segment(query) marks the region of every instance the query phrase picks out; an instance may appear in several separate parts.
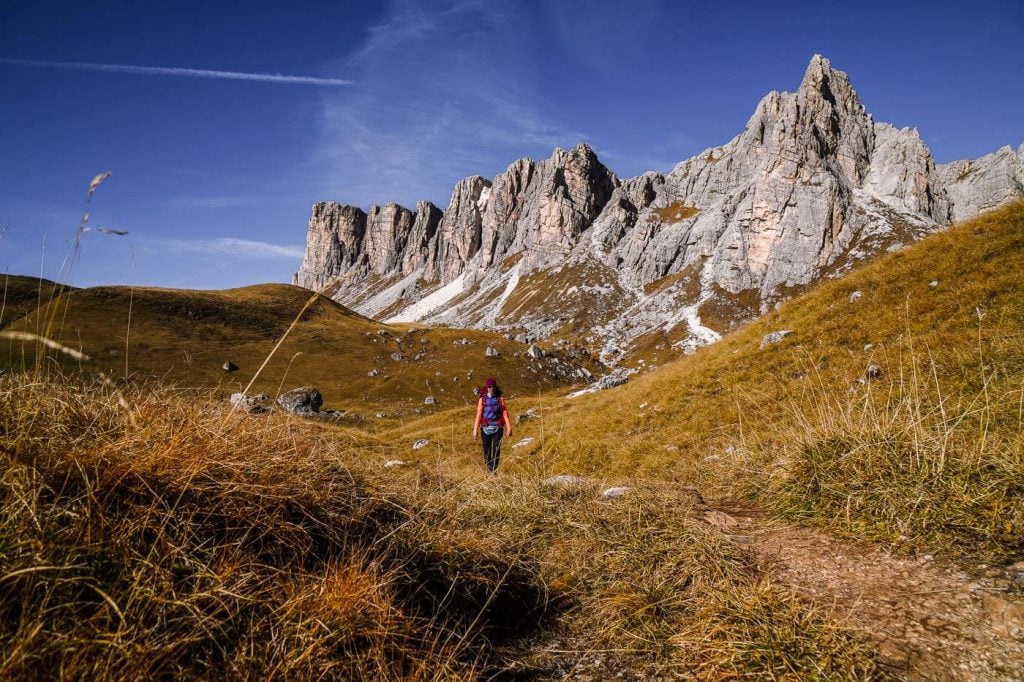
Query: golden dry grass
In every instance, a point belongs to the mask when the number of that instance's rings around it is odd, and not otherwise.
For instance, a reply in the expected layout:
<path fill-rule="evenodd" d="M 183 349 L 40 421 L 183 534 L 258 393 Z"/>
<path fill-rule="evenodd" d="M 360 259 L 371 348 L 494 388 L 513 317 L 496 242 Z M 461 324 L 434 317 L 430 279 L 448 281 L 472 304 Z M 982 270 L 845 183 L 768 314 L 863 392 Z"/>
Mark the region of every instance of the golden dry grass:
<path fill-rule="evenodd" d="M 592 488 L 544 487 L 537 472 L 491 477 L 440 456 L 434 461 L 397 469 L 382 469 L 383 443 L 357 431 L 330 430 L 296 418 L 230 415 L 222 404 L 171 393 L 129 389 L 120 396 L 103 387 L 9 375 L 0 380 L 3 473 L 0 483 L 0 583 L 5 595 L 0 623 L 0 675 L 10 679 L 49 676 L 119 679 L 249 677 L 396 679 L 486 678 L 492 675 L 681 674 L 716 680 L 721 670 L 760 676 L 870 677 L 875 671 L 872 655 L 856 637 L 834 625 L 759 570 L 746 550 L 700 520 L 698 501 L 677 486 L 642 485 L 620 500 L 602 500 Z"/>

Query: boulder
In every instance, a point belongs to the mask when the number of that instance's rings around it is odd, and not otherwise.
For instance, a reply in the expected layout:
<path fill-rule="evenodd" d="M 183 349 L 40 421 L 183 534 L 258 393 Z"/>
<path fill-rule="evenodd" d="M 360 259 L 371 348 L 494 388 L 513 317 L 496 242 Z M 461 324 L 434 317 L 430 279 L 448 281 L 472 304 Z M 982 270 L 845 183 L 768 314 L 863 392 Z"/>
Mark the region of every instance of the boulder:
<path fill-rule="evenodd" d="M 613 486 L 605 489 L 600 495 L 604 498 L 612 499 L 622 497 L 629 489 L 623 486 Z"/>
<path fill-rule="evenodd" d="M 485 352 L 485 357 L 494 358 L 499 357 L 499 351 L 492 345 L 487 345 Z"/>
<path fill-rule="evenodd" d="M 306 416 L 318 414 L 323 404 L 322 394 L 315 387 L 299 387 L 279 395 L 276 402 L 282 409 L 291 414 Z"/>

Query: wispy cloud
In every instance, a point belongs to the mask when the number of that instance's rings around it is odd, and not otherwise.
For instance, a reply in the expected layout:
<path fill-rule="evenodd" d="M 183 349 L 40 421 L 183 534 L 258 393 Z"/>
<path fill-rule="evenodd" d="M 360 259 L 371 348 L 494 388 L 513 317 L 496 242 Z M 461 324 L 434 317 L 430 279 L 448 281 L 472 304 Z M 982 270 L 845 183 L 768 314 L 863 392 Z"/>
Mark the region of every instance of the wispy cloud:
<path fill-rule="evenodd" d="M 5 58 L 0 58 L 0 63 L 12 65 L 33 67 L 132 74 L 214 79 L 253 81 L 269 83 L 295 84 L 332 87 L 354 85 L 353 80 L 280 74 L 241 72 L 173 67 L 163 67 L 79 62 L 67 62 Z"/>
<path fill-rule="evenodd" d="M 176 208 L 193 209 L 204 209 L 231 208 L 251 205 L 261 200 L 257 197 L 232 195 L 218 196 L 193 196 L 187 195 L 175 197 L 169 201 L 170 205 Z"/>
<path fill-rule="evenodd" d="M 213 239 L 181 240 L 176 239 L 162 240 L 150 240 L 152 246 L 173 251 L 215 256 L 228 256 L 240 259 L 263 258 L 277 258 L 300 259 L 304 256 L 304 247 L 299 245 L 282 245 L 259 241 L 228 237 Z"/>
<path fill-rule="evenodd" d="M 587 136 L 560 121 L 537 78 L 546 68 L 533 59 L 530 41 L 536 39 L 524 6 L 508 0 L 451 0 L 442 3 L 417 0 L 396 0 L 382 22 L 369 30 L 359 51 L 335 66 L 355 77 L 359 83 L 343 93 L 324 95 L 318 165 L 323 167 L 325 197 L 362 205 L 394 200 L 409 206 L 419 199 L 429 199 L 444 205 L 455 182 L 469 174 L 496 174 L 522 156 L 547 156 L 555 146 L 572 147 Z"/>

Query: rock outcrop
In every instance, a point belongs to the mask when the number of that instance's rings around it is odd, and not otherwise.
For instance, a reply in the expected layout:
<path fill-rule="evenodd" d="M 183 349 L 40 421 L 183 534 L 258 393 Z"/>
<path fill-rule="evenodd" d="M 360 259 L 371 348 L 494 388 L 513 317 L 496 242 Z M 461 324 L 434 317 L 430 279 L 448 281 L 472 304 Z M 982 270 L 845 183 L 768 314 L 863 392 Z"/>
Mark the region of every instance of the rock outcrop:
<path fill-rule="evenodd" d="M 585 143 L 541 161 L 520 158 L 492 180 L 475 175 L 457 183 L 445 213 L 422 201 L 415 213 L 394 204 L 363 210 L 330 202 L 316 204 L 310 219 L 306 255 L 294 281 L 313 290 L 335 285 L 334 298 L 361 313 L 386 319 L 496 328 L 540 339 L 560 331 L 580 336 L 609 362 L 640 336 L 656 333 L 684 352 L 714 340 L 733 324 L 748 319 L 818 278 L 839 275 L 856 262 L 907 243 L 943 226 L 1024 196 L 1024 150 L 1007 147 L 980 159 L 937 166 L 916 130 L 873 121 L 844 73 L 817 55 L 811 61 L 796 92 L 771 92 L 761 100 L 742 132 L 727 144 L 708 149 L 666 173 L 650 173 L 620 181 Z"/>
<path fill-rule="evenodd" d="M 1024 194 L 1024 143 L 1016 151 L 1009 145 L 976 160 L 962 160 L 940 165 L 938 169 L 939 177 L 949 196 L 951 205 L 950 218 L 953 222 L 961 221 L 1021 198 Z"/>

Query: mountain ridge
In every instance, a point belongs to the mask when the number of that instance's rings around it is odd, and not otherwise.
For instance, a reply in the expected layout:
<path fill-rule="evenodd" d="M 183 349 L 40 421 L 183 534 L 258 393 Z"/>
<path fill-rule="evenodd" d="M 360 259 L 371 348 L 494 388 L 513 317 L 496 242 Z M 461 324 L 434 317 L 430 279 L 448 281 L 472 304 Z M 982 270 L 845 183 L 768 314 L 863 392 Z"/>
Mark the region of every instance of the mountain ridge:
<path fill-rule="evenodd" d="M 415 214 L 392 203 L 369 211 L 334 203 L 316 203 L 310 222 L 306 254 L 294 283 L 313 289 L 331 286 L 334 299 L 372 318 L 498 329 L 521 339 L 581 337 L 611 364 L 644 339 L 664 351 L 688 351 L 715 340 L 722 332 L 761 313 L 814 280 L 843 273 L 853 263 L 906 244 L 945 225 L 1024 196 L 1024 149 L 1004 148 L 980 159 L 937 166 L 916 130 L 873 121 L 846 76 L 818 54 L 811 61 L 796 92 L 771 91 L 758 104 L 743 131 L 728 142 L 681 162 L 669 173 L 650 172 L 621 181 L 585 143 L 541 161 L 520 158 L 492 180 L 473 175 L 457 183 L 446 211 L 421 201 Z"/>

